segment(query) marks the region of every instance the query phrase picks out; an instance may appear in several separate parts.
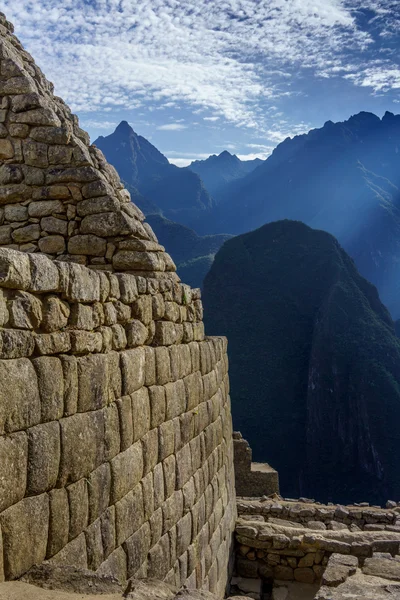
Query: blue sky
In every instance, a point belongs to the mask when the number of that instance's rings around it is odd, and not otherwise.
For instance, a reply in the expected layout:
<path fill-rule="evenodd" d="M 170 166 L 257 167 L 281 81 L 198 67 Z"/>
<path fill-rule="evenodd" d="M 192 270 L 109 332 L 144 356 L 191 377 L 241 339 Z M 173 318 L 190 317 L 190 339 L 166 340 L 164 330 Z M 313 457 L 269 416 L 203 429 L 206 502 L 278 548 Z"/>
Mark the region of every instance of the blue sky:
<path fill-rule="evenodd" d="M 382 116 L 385 111 L 400 112 L 400 0 L 0 0 L 0 8 L 15 25 L 17 35 L 55 86 L 56 92 L 68 102 L 93 140 L 99 135 L 108 135 L 122 119 L 127 120 L 137 132 L 150 140 L 172 161 L 180 165 L 227 149 L 243 158 L 264 157 L 283 139 L 322 125 L 328 120 L 344 120 L 363 109 Z"/>

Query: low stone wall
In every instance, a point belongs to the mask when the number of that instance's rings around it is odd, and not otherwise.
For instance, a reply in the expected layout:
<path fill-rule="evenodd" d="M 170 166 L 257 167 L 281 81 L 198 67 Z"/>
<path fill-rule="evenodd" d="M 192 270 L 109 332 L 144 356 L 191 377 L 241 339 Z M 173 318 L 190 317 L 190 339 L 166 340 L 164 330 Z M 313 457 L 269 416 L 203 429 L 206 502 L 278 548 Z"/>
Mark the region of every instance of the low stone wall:
<path fill-rule="evenodd" d="M 17 579 L 32 566 L 47 559 L 55 563 L 77 565 L 120 577 L 157 577 L 178 586 L 203 587 L 222 596 L 226 585 L 231 536 L 236 514 L 233 478 L 233 451 L 225 338 L 204 338 L 200 293 L 172 280 L 98 272 L 77 264 L 53 261 L 41 255 L 0 248 L 0 526 L 1 532 L 0 579 Z"/>
<path fill-rule="evenodd" d="M 252 462 L 252 451 L 249 444 L 242 436 L 240 432 L 233 432 L 234 448 L 234 458 L 236 491 L 238 496 L 259 497 L 263 495 L 269 495 L 274 493 L 279 494 L 279 481 L 278 472 L 266 463 L 256 463 Z"/>
<path fill-rule="evenodd" d="M 399 555 L 400 539 L 400 528 L 397 523 L 400 518 L 400 508 L 387 509 L 365 506 L 328 506 L 310 502 L 290 501 L 277 498 L 254 499 L 239 498 L 237 503 L 239 518 L 235 529 L 236 545 L 236 559 L 234 576 L 231 583 L 242 592 L 251 594 L 255 598 L 260 598 L 262 586 L 268 584 L 271 589 L 282 587 L 284 582 L 308 584 L 315 592 L 322 585 L 328 588 L 340 584 L 335 578 L 346 572 L 346 577 L 364 567 L 365 560 L 383 553 L 390 557 Z M 331 569 L 325 574 L 328 565 Z"/>

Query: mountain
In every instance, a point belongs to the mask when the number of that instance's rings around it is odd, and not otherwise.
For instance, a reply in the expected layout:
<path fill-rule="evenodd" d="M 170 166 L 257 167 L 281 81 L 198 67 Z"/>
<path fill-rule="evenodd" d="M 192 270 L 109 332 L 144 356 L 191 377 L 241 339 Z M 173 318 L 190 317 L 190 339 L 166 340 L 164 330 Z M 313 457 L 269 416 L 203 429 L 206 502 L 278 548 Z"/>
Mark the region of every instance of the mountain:
<path fill-rule="evenodd" d="M 134 190 L 135 201 L 146 214 L 160 212 L 164 215 L 186 225 L 190 225 L 196 222 L 199 217 L 208 214 L 213 205 L 213 200 L 197 174 L 187 169 L 181 169 L 169 163 L 167 158 L 145 138 L 135 133 L 132 128 L 126 121 L 122 121 L 113 133 L 105 137 L 101 136 L 95 140 L 94 144 L 103 152 L 106 158 L 117 170 L 121 178 L 130 190 Z"/>
<path fill-rule="evenodd" d="M 227 184 L 242 178 L 261 165 L 263 161 L 257 158 L 253 160 L 245 161 L 240 160 L 237 156 L 231 154 L 226 150 L 218 155 L 213 155 L 205 160 L 200 160 L 192 162 L 187 168 L 200 176 L 207 189 L 215 199 Z"/>
<path fill-rule="evenodd" d="M 226 233 L 237 234 L 254 229 L 265 223 L 286 218 L 300 220 L 312 227 L 323 229 L 333 234 L 352 257 L 361 273 L 378 287 L 382 300 L 396 318 L 400 316 L 400 117 L 387 112 L 382 119 L 370 113 L 362 112 L 344 122 L 336 123 L 329 121 L 321 128 L 285 141 L 278 145 L 270 157 L 247 176 L 226 186 L 212 215 L 198 227 L 199 233 Z"/>
<path fill-rule="evenodd" d="M 171 221 L 159 215 L 152 214 L 147 217 L 147 221 L 151 226 L 159 241 L 166 249 L 173 259 L 178 269 L 178 273 L 181 279 L 193 287 L 202 287 L 204 278 L 211 267 L 215 254 L 226 240 L 233 236 L 221 234 L 204 236 L 199 236 L 192 230 L 180 224 Z"/>
<path fill-rule="evenodd" d="M 250 442 L 255 460 L 269 462 L 280 472 L 282 495 L 316 497 L 323 501 L 337 500 L 344 503 L 365 498 L 378 503 L 400 496 L 400 429 L 400 342 L 395 333 L 394 324 L 379 298 L 376 288 L 359 274 L 353 262 L 331 234 L 310 228 L 302 223 L 286 220 L 268 224 L 254 231 L 228 240 L 219 251 L 205 280 L 203 295 L 206 328 L 209 335 L 227 335 L 229 343 L 231 394 L 234 425 Z"/>

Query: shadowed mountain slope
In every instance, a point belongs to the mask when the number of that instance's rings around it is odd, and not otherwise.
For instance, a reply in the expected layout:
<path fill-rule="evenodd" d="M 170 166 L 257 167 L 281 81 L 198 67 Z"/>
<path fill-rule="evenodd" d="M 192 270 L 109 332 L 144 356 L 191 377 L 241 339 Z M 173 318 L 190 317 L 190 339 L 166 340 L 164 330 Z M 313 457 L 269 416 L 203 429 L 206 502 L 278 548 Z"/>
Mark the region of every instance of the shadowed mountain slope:
<path fill-rule="evenodd" d="M 208 218 L 197 231 L 204 233 L 223 232 L 237 234 L 257 228 L 265 223 L 287 218 L 303 221 L 310 226 L 328 231 L 334 235 L 355 261 L 361 274 L 377 285 L 383 302 L 388 306 L 394 317 L 400 316 L 400 117 L 387 112 L 382 119 L 370 113 L 362 112 L 341 123 L 328 122 L 320 129 L 315 129 L 304 135 L 288 138 L 280 144 L 263 164 L 247 176 L 226 186 L 220 196 L 212 218 Z"/>
<path fill-rule="evenodd" d="M 210 332 L 228 336 L 234 424 L 251 443 L 255 460 L 267 460 L 279 471 L 283 495 L 316 497 L 320 500 L 355 501 L 365 498 L 377 502 L 400 496 L 400 434 L 398 426 L 400 415 L 400 343 L 394 331 L 394 325 L 374 286 L 360 276 L 350 258 L 330 234 L 312 229 L 299 222 L 281 221 L 266 225 L 256 231 L 228 240 L 217 254 L 204 285 L 205 321 Z"/>

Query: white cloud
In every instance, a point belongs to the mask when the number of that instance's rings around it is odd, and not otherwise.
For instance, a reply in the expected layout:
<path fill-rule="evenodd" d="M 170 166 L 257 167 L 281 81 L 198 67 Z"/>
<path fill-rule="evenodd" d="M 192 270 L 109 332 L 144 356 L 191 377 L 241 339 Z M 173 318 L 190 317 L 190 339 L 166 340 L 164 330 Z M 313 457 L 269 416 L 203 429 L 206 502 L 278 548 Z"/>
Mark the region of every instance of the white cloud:
<path fill-rule="evenodd" d="M 67 100 L 75 111 L 93 111 L 169 107 L 190 107 L 197 115 L 207 110 L 220 117 L 240 127 L 262 130 L 268 122 L 264 103 L 295 94 L 291 79 L 302 71 L 323 77 L 346 77 L 357 86 L 370 86 L 376 90 L 397 89 L 399 81 L 391 41 L 400 31 L 400 3 L 388 0 L 134 0 L 3 0 L 2 9 L 15 24 L 17 34 L 56 86 L 56 92 Z M 377 38 L 380 45 L 388 42 L 384 76 L 371 69 L 369 52 Z M 370 11 L 374 30 L 366 31 L 358 18 L 362 11 Z"/>
<path fill-rule="evenodd" d="M 170 123 L 172 124 L 168 124 L 162 125 L 157 127 L 158 130 L 165 131 L 178 131 L 183 130 L 187 128 L 187 126 L 180 123 Z"/>
<path fill-rule="evenodd" d="M 245 161 L 249 160 L 253 160 L 257 158 L 264 160 L 271 154 L 273 148 L 272 147 L 270 152 L 263 152 L 244 154 L 239 154 L 237 155 L 240 160 Z"/>
<path fill-rule="evenodd" d="M 100 121 L 89 119 L 82 119 L 80 125 L 85 128 L 102 129 L 108 130 L 111 129 L 115 128 L 118 124 L 117 122 L 107 121 Z"/>
<path fill-rule="evenodd" d="M 203 154 L 205 153 L 198 154 L 182 153 L 171 151 L 165 153 L 170 163 L 174 164 L 180 167 L 186 167 L 191 163 L 196 160 L 204 160 L 208 158 L 211 154 Z M 176 153 L 179 156 L 175 156 Z"/>
<path fill-rule="evenodd" d="M 217 116 L 213 116 L 211 117 L 204 117 L 203 120 L 206 121 L 214 122 L 219 120 L 221 118 Z"/>

